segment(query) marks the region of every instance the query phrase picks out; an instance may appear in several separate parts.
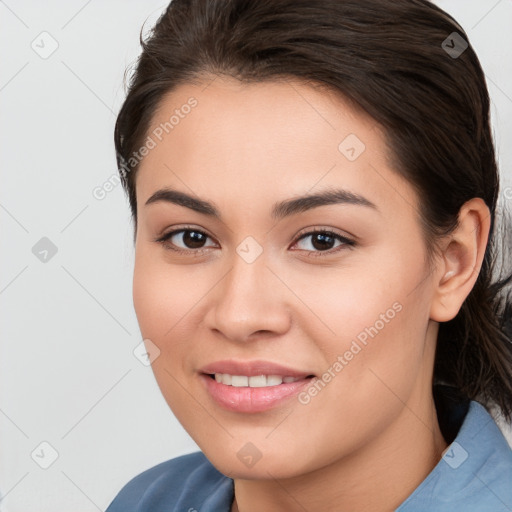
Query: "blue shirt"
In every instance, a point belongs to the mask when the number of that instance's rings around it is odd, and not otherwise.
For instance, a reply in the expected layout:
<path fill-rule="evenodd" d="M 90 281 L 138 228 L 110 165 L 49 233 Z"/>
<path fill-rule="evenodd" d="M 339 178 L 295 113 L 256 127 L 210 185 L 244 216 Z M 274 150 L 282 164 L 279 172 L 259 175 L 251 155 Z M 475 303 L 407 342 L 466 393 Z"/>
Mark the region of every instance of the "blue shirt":
<path fill-rule="evenodd" d="M 467 412 L 455 438 L 433 470 L 408 498 L 398 507 L 397 512 L 512 512 L 512 450 L 496 423 L 484 407 L 475 401 L 471 401 Z M 105 512 L 229 512 L 234 496 L 234 483 L 232 479 L 219 472 L 209 461 L 202 452 L 194 452 L 159 464 L 135 477 L 120 492 Z"/>

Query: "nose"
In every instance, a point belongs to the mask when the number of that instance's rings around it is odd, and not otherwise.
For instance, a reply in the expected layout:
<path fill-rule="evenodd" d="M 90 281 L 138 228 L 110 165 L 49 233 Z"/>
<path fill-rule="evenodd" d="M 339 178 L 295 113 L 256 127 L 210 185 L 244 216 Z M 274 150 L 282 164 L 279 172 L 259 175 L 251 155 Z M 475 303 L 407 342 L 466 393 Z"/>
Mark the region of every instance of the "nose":
<path fill-rule="evenodd" d="M 271 270 L 267 265 L 267 261 L 263 254 L 250 264 L 237 254 L 234 254 L 232 267 L 212 291 L 211 305 L 205 317 L 205 321 L 210 329 L 220 332 L 225 338 L 238 342 L 244 342 L 254 340 L 262 337 L 266 338 L 283 334 L 291 327 L 290 308 L 287 299 L 290 295 L 283 283 L 275 276 L 276 272 Z"/>

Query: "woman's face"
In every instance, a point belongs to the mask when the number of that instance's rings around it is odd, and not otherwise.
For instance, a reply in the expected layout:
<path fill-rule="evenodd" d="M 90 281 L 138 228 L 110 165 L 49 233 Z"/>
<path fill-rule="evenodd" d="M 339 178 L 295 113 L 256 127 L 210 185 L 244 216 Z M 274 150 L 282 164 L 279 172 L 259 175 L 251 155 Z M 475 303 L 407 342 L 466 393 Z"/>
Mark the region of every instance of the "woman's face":
<path fill-rule="evenodd" d="M 418 198 L 411 186 L 390 168 L 382 132 L 374 121 L 334 94 L 296 82 L 274 82 L 243 85 L 234 80 L 219 77 L 209 84 L 184 84 L 166 96 L 152 122 L 136 181 L 138 216 L 134 278 L 134 304 L 141 331 L 153 359 L 153 369 L 160 388 L 174 414 L 211 461 L 225 474 L 242 478 L 288 477 L 299 475 L 353 455 L 371 446 L 385 448 L 384 440 L 425 426 L 430 405 L 432 368 L 437 324 L 429 320 L 434 277 L 428 270 L 418 210 Z M 292 384 L 258 378 L 257 374 L 304 377 Z M 222 384 L 205 374 L 214 372 L 242 376 L 231 380 L 224 375 Z M 330 202 L 316 199 L 288 202 L 331 191 Z M 178 203 L 174 194 L 153 196 L 163 189 L 191 197 Z M 176 230 L 165 243 L 155 241 Z"/>

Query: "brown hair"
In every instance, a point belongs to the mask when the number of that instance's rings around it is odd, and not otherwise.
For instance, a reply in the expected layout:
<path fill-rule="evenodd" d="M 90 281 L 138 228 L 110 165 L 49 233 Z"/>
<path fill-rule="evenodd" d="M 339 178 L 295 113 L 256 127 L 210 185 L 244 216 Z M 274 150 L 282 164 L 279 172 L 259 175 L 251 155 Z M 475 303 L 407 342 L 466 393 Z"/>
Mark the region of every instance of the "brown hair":
<path fill-rule="evenodd" d="M 145 41 L 140 35 L 142 49 L 115 127 L 115 144 L 118 166 L 129 200 L 136 233 L 137 219 L 135 180 L 138 164 L 126 165 L 146 137 L 152 118 L 164 95 L 183 83 L 196 81 L 207 74 L 229 76 L 248 82 L 293 78 L 330 88 L 359 105 L 383 127 L 394 162 L 394 167 L 418 192 L 421 204 L 421 215 L 429 257 L 434 253 L 437 237 L 450 233 L 456 226 L 461 205 L 473 197 L 482 197 L 491 211 L 491 231 L 482 267 L 474 287 L 454 319 L 440 324 L 433 380 L 454 386 L 466 397 L 479 400 L 489 407 L 496 405 L 508 419 L 512 414 L 512 306 L 508 289 L 512 275 L 502 278 L 496 274 L 496 237 L 504 239 L 496 224 L 499 177 L 489 121 L 489 98 L 481 65 L 463 30 L 450 16 L 427 0 L 209 0 L 172 0 Z"/>

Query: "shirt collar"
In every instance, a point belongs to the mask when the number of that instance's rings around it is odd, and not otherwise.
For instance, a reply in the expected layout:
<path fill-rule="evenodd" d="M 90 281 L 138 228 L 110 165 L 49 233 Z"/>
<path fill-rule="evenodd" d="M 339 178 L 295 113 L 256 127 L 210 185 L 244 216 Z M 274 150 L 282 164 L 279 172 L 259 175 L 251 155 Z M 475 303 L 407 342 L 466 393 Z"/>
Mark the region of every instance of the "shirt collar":
<path fill-rule="evenodd" d="M 471 500 L 482 499 L 482 496 L 505 507 L 510 506 L 510 491 L 504 497 L 502 481 L 507 480 L 509 487 L 512 464 L 512 450 L 492 417 L 483 406 L 475 401 L 470 401 L 467 413 L 455 439 L 445 451 L 441 459 L 428 476 L 395 512 L 414 512 L 426 510 L 445 510 L 444 506 L 463 506 L 467 508 L 446 508 L 446 510 L 483 510 L 478 508 L 471 508 Z M 500 509 L 488 508 L 488 510 L 510 510 L 500 505 Z"/>

